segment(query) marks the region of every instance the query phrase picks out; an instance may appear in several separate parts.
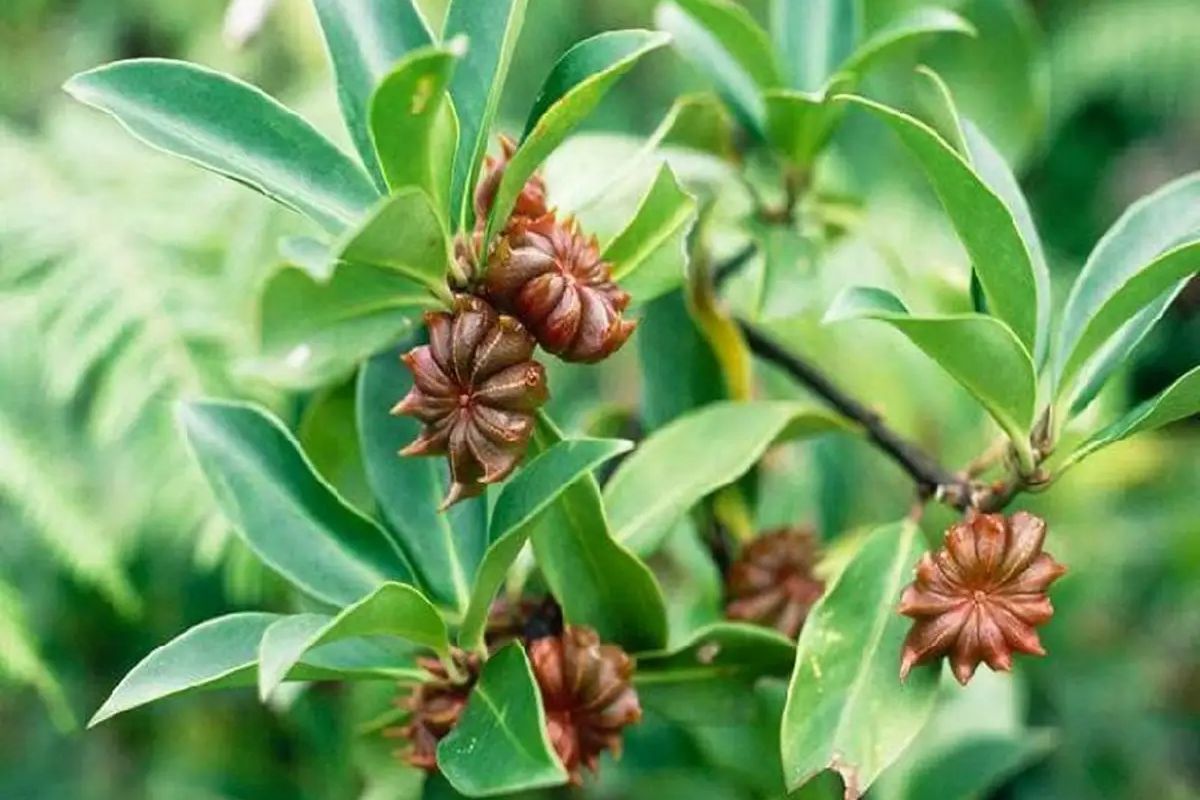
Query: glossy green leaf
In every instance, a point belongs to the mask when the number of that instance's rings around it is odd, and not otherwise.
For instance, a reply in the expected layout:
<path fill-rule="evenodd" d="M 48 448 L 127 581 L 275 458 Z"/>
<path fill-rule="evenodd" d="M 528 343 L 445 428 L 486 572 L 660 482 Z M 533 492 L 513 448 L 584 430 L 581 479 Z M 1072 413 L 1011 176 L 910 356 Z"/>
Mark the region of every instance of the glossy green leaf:
<path fill-rule="evenodd" d="M 225 516 L 260 559 L 303 592 L 326 603 L 342 606 L 355 602 L 389 580 L 410 583 L 413 578 L 403 556 L 378 526 L 349 506 L 314 470 L 291 434 L 270 414 L 253 406 L 204 400 L 181 406 L 180 418 L 196 457 Z"/>
<path fill-rule="evenodd" d="M 605 248 L 603 258 L 612 265 L 612 276 L 637 303 L 647 302 L 675 288 L 683 282 L 687 259 L 687 238 L 697 217 L 697 201 L 681 187 L 669 166 L 664 163 L 660 168 L 656 179 L 641 201 L 630 223 Z"/>
<path fill-rule="evenodd" d="M 450 0 L 442 38 L 448 42 L 460 35 L 466 36 L 467 50 L 460 60 L 451 83 L 450 92 L 458 118 L 460 133 L 454 165 L 450 196 L 453 221 L 457 221 L 462 228 L 469 228 L 472 214 L 472 194 L 485 153 L 513 54 L 525 17 L 527 0 Z"/>
<path fill-rule="evenodd" d="M 1119 420 L 1091 436 L 1070 455 L 1061 469 L 1065 469 L 1104 448 L 1139 433 L 1150 431 L 1200 413 L 1200 366 L 1180 378 L 1163 392 L 1138 406 Z"/>
<path fill-rule="evenodd" d="M 777 51 L 782 54 L 788 86 L 801 92 L 812 93 L 820 91 L 842 63 L 848 59 L 859 39 L 862 24 L 860 0 L 772 0 L 771 7 L 771 28 Z"/>
<path fill-rule="evenodd" d="M 302 270 L 318 282 L 327 282 L 332 275 L 337 260 L 332 256 L 329 245 L 313 237 L 305 236 L 288 236 L 280 239 L 277 246 L 278 253 L 283 262 Z"/>
<path fill-rule="evenodd" d="M 157 59 L 140 59 L 118 62 L 73 76 L 63 87 L 75 98 L 114 116 L 131 134 L 149 145 L 247 185 L 305 215 L 334 234 L 352 226 L 379 197 L 366 172 L 302 118 L 256 88 L 226 75 L 186 62 Z"/>
<path fill-rule="evenodd" d="M 578 43 L 560 58 L 545 81 L 529 116 L 522 142 L 507 167 L 499 187 L 489 223 L 489 237 L 499 222 L 507 219 L 519 194 L 527 181 L 550 153 L 566 138 L 570 131 L 592 112 L 611 88 L 643 56 L 666 45 L 670 38 L 660 33 L 640 30 L 626 30 L 602 33 Z"/>
<path fill-rule="evenodd" d="M 773 77 L 766 81 L 771 50 L 765 35 L 752 20 L 748 20 L 744 9 L 726 0 L 688 0 L 682 3 L 667 0 L 658 5 L 655 12 L 655 25 L 672 36 L 676 48 L 691 65 L 711 82 L 718 93 L 730 106 L 743 125 L 754 131 L 761 131 L 764 123 L 764 112 L 760 91 L 779 82 Z M 763 45 L 762 54 L 750 55 L 757 43 Z"/>
<path fill-rule="evenodd" d="M 808 168 L 830 139 L 844 111 L 844 106 L 830 102 L 828 94 L 777 89 L 764 92 L 766 120 L 766 137 L 773 147 L 795 164 L 803 168 Z"/>
<path fill-rule="evenodd" d="M 778 440 L 817 435 L 836 430 L 849 430 L 849 424 L 829 412 L 794 402 L 727 402 L 713 404 L 679 418 L 646 438 L 634 454 L 623 463 L 606 486 L 605 499 L 615 538 L 638 553 L 649 553 L 692 506 L 718 489 L 736 481 L 760 460 L 768 448 Z"/>
<path fill-rule="evenodd" d="M 481 650 L 489 611 L 507 571 L 528 539 L 536 523 L 566 489 L 608 460 L 632 448 L 632 443 L 622 440 L 579 439 L 561 441 L 531 460 L 504 488 L 499 497 L 492 517 L 488 539 L 489 545 L 471 591 L 470 602 L 459 632 L 459 644 L 466 649 Z"/>
<path fill-rule="evenodd" d="M 1009 326 L 1030 353 L 1037 352 L 1038 307 L 1038 282 L 1032 261 L 1012 212 L 1001 198 L 972 168 L 967 161 L 926 124 L 908 115 L 878 103 L 858 97 L 846 97 L 848 101 L 858 104 L 888 124 L 918 160 L 930 180 L 967 251 L 986 296 L 989 310 Z"/>
<path fill-rule="evenodd" d="M 611 535 L 599 487 L 592 474 L 586 474 L 572 482 L 535 522 L 531 536 L 536 561 L 548 586 L 562 607 L 567 622 L 589 625 L 596 629 L 604 640 L 617 643 L 632 653 L 664 649 L 668 639 L 665 605 L 660 588 L 648 567 Z M 535 447 L 544 451 L 563 439 L 546 416 L 541 414 L 534 437 Z"/>
<path fill-rule="evenodd" d="M 439 307 L 441 303 L 426 289 L 400 273 L 383 267 L 337 262 L 328 281 L 315 280 L 305 269 L 284 268 L 268 281 L 261 299 L 261 355 L 247 368 L 276 385 L 301 390 L 318 388 L 350 375 L 361 360 L 397 341 L 413 324 L 423 311 Z"/>
<path fill-rule="evenodd" d="M 753 680 L 765 676 L 787 677 L 791 673 L 795 656 L 795 645 L 791 640 L 771 629 L 741 623 L 719 622 L 698 630 L 685 644 L 661 653 L 650 653 L 639 656 L 635 681 L 639 687 L 669 683 L 685 683 L 701 681 Z"/>
<path fill-rule="evenodd" d="M 357 403 L 358 432 L 368 479 L 384 522 L 411 563 L 419 583 L 433 599 L 460 612 L 466 607 L 472 581 L 487 545 L 487 497 L 464 500 L 442 513 L 437 510 L 448 489 L 449 475 L 444 458 L 401 457 L 398 452 L 417 437 L 421 424 L 410 417 L 391 415 L 390 410 L 412 387 L 411 372 L 401 364 L 398 351 L 391 350 L 374 355 L 361 369 L 358 380 Z"/>
<path fill-rule="evenodd" d="M 917 735 L 935 707 L 939 670 L 917 669 L 903 685 L 899 679 L 899 653 L 909 622 L 894 611 L 902 588 L 909 581 L 918 553 L 916 525 L 904 521 L 877 529 L 866 540 L 834 584 L 812 610 L 800 635 L 781 730 L 781 748 L 787 786 L 794 790 L 825 769 L 836 769 L 847 787 L 847 797 L 859 797 Z"/>
<path fill-rule="evenodd" d="M 654 431 L 685 413 L 711 403 L 728 399 L 720 366 L 708 342 L 700 332 L 690 314 L 682 290 L 659 297 L 644 307 L 635 341 L 638 351 L 642 382 L 641 406 L 643 423 L 648 431 Z"/>
<path fill-rule="evenodd" d="M 872 319 L 885 322 L 898 330 L 931 358 L 983 405 L 1005 432 L 1017 442 L 1027 439 L 1035 411 L 1037 385 L 1034 367 L 1028 353 L 1010 329 L 996 318 L 977 314 L 962 314 L 938 316 L 912 316 L 899 299 L 884 290 L 857 287 L 846 290 L 834 301 L 825 318 L 826 322 L 856 319 Z"/>
<path fill-rule="evenodd" d="M 456 790 L 472 797 L 489 796 L 529 789 L 559 785 L 567 782 L 567 774 L 549 741 L 542 701 L 527 658 L 520 645 L 514 643 L 505 647 L 487 661 L 459 722 L 437 748 L 438 767 Z"/>
<path fill-rule="evenodd" d="M 1144 306 L 1132 327 L 1121 332 L 1122 344 L 1117 358 L 1108 360 L 1106 369 L 1100 375 L 1093 374 L 1089 383 L 1097 384 L 1132 350 L 1162 313 L 1149 309 L 1168 306 L 1183 281 L 1178 282 L 1174 291 L 1169 284 L 1162 286 L 1161 297 L 1144 298 L 1145 289 L 1159 284 L 1153 280 L 1137 277 L 1144 272 L 1170 274 L 1160 258 L 1168 251 L 1200 237 L 1200 174 L 1192 174 L 1171 183 L 1133 204 L 1109 230 L 1095 247 L 1074 285 L 1065 307 L 1055 354 L 1056 385 L 1061 395 L 1074 400 L 1076 378 L 1099 351 L 1104 337 L 1088 336 L 1088 330 L 1107 304 L 1114 303 L 1108 310 L 1111 319 L 1128 315 L 1127 306 L 1117 299 L 1131 284 L 1143 286 L 1143 293 L 1134 295 Z M 1112 326 L 1101 322 L 1101 330 Z"/>
<path fill-rule="evenodd" d="M 369 114 L 372 94 L 398 60 L 414 49 L 427 46 L 433 42 L 431 31 L 412 0 L 313 0 L 331 60 L 341 111 L 352 140 L 363 162 L 371 173 L 380 191 L 386 191 L 386 185 L 372 142 Z"/>
<path fill-rule="evenodd" d="M 429 649 L 448 659 L 450 646 L 446 626 L 436 609 L 420 592 L 410 586 L 397 583 L 386 583 L 369 595 L 333 617 L 321 614 L 302 614 L 285 617 L 271 624 L 263 634 L 258 650 L 259 661 L 258 684 L 260 697 L 265 701 L 308 652 L 324 644 L 352 638 L 377 636 L 396 637 Z"/>
<path fill-rule="evenodd" d="M 390 190 L 395 191 L 414 186 L 422 189 L 447 221 L 454 218 L 449 212 L 450 184 L 458 138 L 458 121 L 447 92 L 457 59 L 463 52 L 450 48 L 427 48 L 412 53 L 402 61 L 382 80 L 370 101 L 370 131 L 382 173 Z"/>
<path fill-rule="evenodd" d="M 424 286 L 433 295 L 449 304 L 451 296 L 446 282 L 451 260 L 450 241 L 441 216 L 429 196 L 421 188 L 409 187 L 395 192 L 378 204 L 356 229 L 346 234 L 335 247 L 340 260 L 390 269 Z"/>
<path fill-rule="evenodd" d="M 878 63 L 887 59 L 900 49 L 912 46 L 931 36 L 948 33 L 975 34 L 974 28 L 959 15 L 946 9 L 931 6 L 914 9 L 901 15 L 870 35 L 849 57 L 840 67 L 839 71 L 861 74 L 866 72 Z"/>
<path fill-rule="evenodd" d="M 963 121 L 958 109 L 957 103 L 949 87 L 938 73 L 924 65 L 920 65 L 915 70 L 918 80 L 913 84 L 919 116 L 961 155 L 970 161 L 972 157 L 967 144 Z"/>

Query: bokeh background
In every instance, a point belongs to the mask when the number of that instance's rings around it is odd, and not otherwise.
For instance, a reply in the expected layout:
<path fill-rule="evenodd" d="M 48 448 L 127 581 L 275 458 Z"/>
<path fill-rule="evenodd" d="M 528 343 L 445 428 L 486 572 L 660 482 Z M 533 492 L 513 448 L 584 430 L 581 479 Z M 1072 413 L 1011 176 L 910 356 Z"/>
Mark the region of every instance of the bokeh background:
<path fill-rule="evenodd" d="M 319 465 L 353 497 L 361 484 L 344 442 L 355 438 L 348 386 L 309 396 L 282 393 L 254 375 L 257 291 L 277 262 L 275 242 L 304 225 L 256 196 L 142 148 L 101 115 L 73 104 L 58 87 L 73 72 L 119 57 L 164 56 L 192 59 L 256 82 L 343 139 L 321 44 L 308 0 L 105 0 L 3 0 L 0 4 L 0 798 L 337 798 L 409 796 L 412 776 L 393 767 L 386 744 L 361 726 L 387 704 L 389 686 L 355 693 L 333 685 L 298 690 L 267 709 L 248 691 L 215 693 L 158 704 L 84 733 L 81 726 L 124 672 L 151 648 L 200 620 L 232 610 L 288 608 L 287 591 L 230 537 L 174 431 L 172 400 L 204 394 L 245 397 L 268 404 L 296 426 Z M 1007 772 L 995 796 L 1009 798 L 1200 798 L 1200 427 L 1193 420 L 1110 450 L 1029 504 L 1051 519 L 1053 552 L 1072 569 L 1054 593 L 1058 614 L 1044 636 L 1052 657 L 1020 663 L 1015 712 L 1046 744 Z M 1196 0 L 964 0 L 946 3 L 976 23 L 980 37 L 938 43 L 913 56 L 945 74 L 963 109 L 1002 147 L 1029 195 L 1060 289 L 1079 268 L 1093 244 L 1128 202 L 1200 165 L 1200 9 Z M 841 338 L 816 326 L 817 308 L 840 284 L 889 282 L 923 298 L 965 297 L 964 258 L 919 176 L 869 121 L 851 119 L 839 137 L 827 171 L 864 233 L 770 294 L 772 327 L 820 358 L 837 356 L 841 377 L 951 461 L 969 456 L 985 440 L 982 419 L 959 392 L 895 339 L 871 329 Z M 852 440 L 833 440 L 771 455 L 761 521 L 811 521 L 826 538 L 902 511 L 907 489 L 892 467 Z M 652 129 L 678 92 L 703 86 L 677 57 L 663 52 L 638 68 L 587 125 L 590 131 L 551 164 L 552 191 L 572 192 L 589 179 L 588 154 L 615 153 Z M 576 39 L 609 28 L 653 25 L 652 0 L 533 0 L 501 116 L 517 128 L 552 60 Z M 1200 361 L 1200 284 L 1192 284 L 1095 407 L 1096 421 L 1154 393 Z M 634 409 L 633 371 L 618 362 L 606 378 L 559 379 L 558 413 L 577 427 L 603 424 L 605 408 Z M 629 775 L 658 775 L 659 797 L 747 796 L 716 782 L 669 782 L 672 758 L 634 759 L 590 793 L 605 797 L 646 797 Z M 896 70 L 867 85 L 867 93 L 902 92 L 906 71 Z M 866 0 L 868 23 L 886 18 L 908 0 Z M 766 391 L 789 392 L 766 375 Z M 431 20 L 444 3 L 427 0 Z"/>

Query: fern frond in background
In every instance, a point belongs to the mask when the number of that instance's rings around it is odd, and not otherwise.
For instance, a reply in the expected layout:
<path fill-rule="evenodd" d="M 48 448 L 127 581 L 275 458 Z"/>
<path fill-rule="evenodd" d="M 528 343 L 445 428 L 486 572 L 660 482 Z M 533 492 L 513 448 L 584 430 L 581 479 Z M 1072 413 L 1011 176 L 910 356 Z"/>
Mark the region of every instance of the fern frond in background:
<path fill-rule="evenodd" d="M 4 583 L 0 582 L 0 685 L 6 680 L 31 687 L 40 695 L 55 726 L 61 731 L 67 731 L 76 727 L 77 721 L 68 703 L 62 688 L 39 653 L 33 636 L 26 621 L 23 607 L 17 593 Z"/>

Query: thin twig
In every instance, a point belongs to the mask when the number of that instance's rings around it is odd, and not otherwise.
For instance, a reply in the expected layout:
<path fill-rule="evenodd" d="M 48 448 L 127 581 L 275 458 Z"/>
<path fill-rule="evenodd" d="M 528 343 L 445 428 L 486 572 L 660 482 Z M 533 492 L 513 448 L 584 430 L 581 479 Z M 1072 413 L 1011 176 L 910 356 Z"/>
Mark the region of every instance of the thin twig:
<path fill-rule="evenodd" d="M 800 357 L 786 350 L 747 321 L 738 319 L 738 323 L 753 353 L 783 369 L 797 381 L 811 390 L 836 410 L 862 426 L 871 441 L 903 468 L 917 484 L 918 491 L 924 498 L 932 498 L 963 510 L 971 504 L 973 487 L 967 480 L 955 475 L 941 465 L 918 445 L 905 439 L 889 427 L 878 414 L 839 388 L 819 369 Z"/>
<path fill-rule="evenodd" d="M 757 253 L 757 246 L 755 242 L 751 241 L 731 257 L 717 265 L 713 272 L 713 284 L 715 288 L 720 288 L 747 263 Z"/>

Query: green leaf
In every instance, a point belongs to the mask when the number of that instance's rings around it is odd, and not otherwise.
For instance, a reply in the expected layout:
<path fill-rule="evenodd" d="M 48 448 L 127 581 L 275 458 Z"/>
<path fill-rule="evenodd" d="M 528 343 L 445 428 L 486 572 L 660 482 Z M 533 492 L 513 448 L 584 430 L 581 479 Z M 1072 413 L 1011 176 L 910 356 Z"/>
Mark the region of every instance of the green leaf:
<path fill-rule="evenodd" d="M 721 97 L 730 105 L 741 122 L 753 131 L 762 132 L 764 113 L 760 92 L 779 83 L 778 69 L 774 63 L 769 39 L 743 8 L 727 0 L 668 0 L 658 5 L 655 12 L 655 26 L 669 33 L 681 55 L 698 71 L 710 80 Z"/>
<path fill-rule="evenodd" d="M 395 192 L 381 202 L 356 229 L 345 234 L 335 247 L 339 260 L 388 268 L 426 287 L 432 295 L 449 304 L 451 298 L 446 279 L 451 263 L 450 241 L 441 216 L 428 195 L 419 187 L 409 187 Z"/>
<path fill-rule="evenodd" d="M 1103 448 L 1139 433 L 1150 431 L 1191 416 L 1200 413 L 1200 366 L 1187 373 L 1158 395 L 1139 405 L 1117 421 L 1090 437 L 1071 454 L 1060 469 L 1066 469 Z"/>
<path fill-rule="evenodd" d="M 430 291 L 398 272 L 379 266 L 331 262 L 335 265 L 328 281 L 315 280 L 307 270 L 284 268 L 268 281 L 261 298 L 261 355 L 246 368 L 278 386 L 301 390 L 316 389 L 348 376 L 363 359 L 390 345 L 412 328 L 413 320 L 426 310 L 441 307 Z"/>
<path fill-rule="evenodd" d="M 419 10 L 411 0 L 313 0 L 332 64 L 342 115 L 357 151 L 375 180 L 378 189 L 382 192 L 387 188 L 371 137 L 371 125 L 368 118 L 373 92 L 396 62 L 412 50 L 430 45 L 434 39 Z"/>
<path fill-rule="evenodd" d="M 0 679 L 5 679 L 27 685 L 38 693 L 55 727 L 61 732 L 69 732 L 77 728 L 77 721 L 62 687 L 40 653 L 19 594 L 5 583 L 0 582 Z"/>
<path fill-rule="evenodd" d="M 252 686 L 256 679 L 257 650 L 263 633 L 282 616 L 270 613 L 244 612 L 211 619 L 192 628 L 148 654 L 124 677 L 89 723 L 89 728 L 126 711 L 162 699 L 203 690 Z M 371 676 L 381 678 L 415 680 L 420 674 L 394 654 L 356 642 L 346 642 L 328 646 L 312 653 L 289 675 L 289 679 L 304 680 Z"/>
<path fill-rule="evenodd" d="M 410 583 L 413 577 L 402 555 L 378 526 L 349 506 L 314 470 L 291 434 L 269 413 L 248 405 L 210 401 L 181 405 L 180 418 L 198 461 L 225 516 L 260 559 L 303 592 L 323 602 L 342 607 L 356 601 L 389 580 Z"/>
<path fill-rule="evenodd" d="M 859 0 L 771 0 L 771 27 L 777 50 L 782 54 L 789 86 L 803 93 L 819 92 L 852 52 L 859 39 L 862 17 Z"/>
<path fill-rule="evenodd" d="M 515 643 L 505 647 L 487 661 L 459 722 L 437 748 L 438 767 L 456 790 L 471 797 L 488 796 L 563 784 L 568 776 L 549 742 L 542 700 L 524 651 Z"/>
<path fill-rule="evenodd" d="M 829 95 L 843 88 L 849 84 L 835 83 L 831 92 L 812 93 L 782 89 L 769 90 L 764 93 L 766 120 L 766 137 L 774 148 L 795 164 L 803 168 L 809 168 L 830 139 L 844 111 L 844 107 L 830 102 Z"/>
<path fill-rule="evenodd" d="M 650 553 L 678 520 L 699 501 L 721 487 L 733 483 L 753 467 L 771 445 L 781 439 L 805 437 L 848 428 L 848 423 L 828 412 L 794 402 L 726 402 L 710 405 L 681 417 L 646 438 L 634 454 L 623 463 L 606 486 L 605 498 L 615 538 L 638 553 Z"/>
<path fill-rule="evenodd" d="M 258 676 L 259 696 L 265 701 L 308 652 L 324 644 L 352 638 L 373 636 L 396 637 L 433 650 L 439 655 L 448 658 L 450 649 L 446 625 L 432 604 L 413 587 L 397 583 L 386 583 L 371 594 L 343 610 L 335 617 L 319 614 L 302 614 L 285 617 L 271 624 L 263 634 L 258 650 L 259 671 Z"/>
<path fill-rule="evenodd" d="M 1158 298 L 1145 298 L 1146 290 L 1161 283 L 1152 279 L 1138 277 L 1145 272 L 1165 277 L 1172 272 L 1161 258 L 1167 251 L 1200 237 L 1200 173 L 1194 173 L 1171 183 L 1133 204 L 1109 230 L 1095 247 L 1075 282 L 1065 308 L 1055 352 L 1056 385 L 1060 396 L 1078 405 L 1092 398 L 1080 389 L 1096 388 L 1128 354 L 1153 325 L 1181 287 L 1182 279 L 1174 289 L 1166 282 Z M 1088 334 L 1097 316 L 1107 316 L 1097 330 L 1107 330 L 1118 316 L 1129 318 L 1129 306 L 1117 299 L 1132 286 L 1142 286 L 1142 292 L 1131 295 L 1145 304 L 1135 323 L 1121 332 L 1121 345 L 1114 358 L 1107 359 L 1100 370 L 1077 380 L 1100 350 L 1104 337 Z"/>
<path fill-rule="evenodd" d="M 698 630 L 685 644 L 664 652 L 639 655 L 635 681 L 638 687 L 668 683 L 685 683 L 705 681 L 753 680 L 765 676 L 786 677 L 790 675 L 795 657 L 795 645 L 791 640 L 771 629 L 739 623 L 719 622 Z"/>
<path fill-rule="evenodd" d="M 682 414 L 713 402 L 728 399 L 720 367 L 707 340 L 702 335 L 689 312 L 682 290 L 658 298 L 644 307 L 635 341 L 638 350 L 642 381 L 641 405 L 643 422 L 648 431 L 656 430 Z"/>
<path fill-rule="evenodd" d="M 527 0 L 451 0 L 447 10 L 443 38 L 447 42 L 460 35 L 465 35 L 468 48 L 457 67 L 449 89 L 458 118 L 460 134 L 457 146 L 450 196 L 453 221 L 457 220 L 462 229 L 469 229 L 473 212 L 472 194 L 480 169 L 513 54 L 524 20 Z"/>
<path fill-rule="evenodd" d="M 611 88 L 642 56 L 666 45 L 670 37 L 650 31 L 626 30 L 602 33 L 576 44 L 559 59 L 544 83 L 529 117 L 522 142 L 506 168 L 489 220 L 489 239 L 500 221 L 506 220 L 526 182 L 545 159 L 567 136 L 571 130 L 592 112 Z"/>
<path fill-rule="evenodd" d="M 944 33 L 975 34 L 973 26 L 957 14 L 946 9 L 935 7 L 921 7 L 908 12 L 891 21 L 867 38 L 840 67 L 839 71 L 863 74 L 901 49 L 919 43 L 923 39 Z"/>
<path fill-rule="evenodd" d="M 847 797 L 858 797 L 916 736 L 934 708 L 939 673 L 936 669 L 918 669 L 903 686 L 898 678 L 898 658 L 908 622 L 894 611 L 903 585 L 907 582 L 918 552 L 916 526 L 902 521 L 873 531 L 833 586 L 812 610 L 800 635 L 781 729 L 781 749 L 788 789 L 796 789 L 825 768 L 839 771 L 847 788 Z"/>
<path fill-rule="evenodd" d="M 663 649 L 668 638 L 664 599 L 653 574 L 643 562 L 611 536 L 598 484 L 592 474 L 585 474 L 570 484 L 536 521 L 531 535 L 535 557 L 548 586 L 561 605 L 567 622 L 585 624 L 595 628 L 603 640 L 617 643 L 632 653 Z M 545 451 L 563 438 L 545 415 L 541 415 L 534 437 L 536 448 Z"/>
<path fill-rule="evenodd" d="M 375 151 L 387 185 L 393 192 L 411 186 L 419 187 L 430 197 L 445 220 L 455 219 L 450 213 L 450 184 L 458 138 L 458 120 L 446 90 L 461 50 L 446 48 L 426 48 L 412 53 L 381 81 L 370 101 L 370 128 Z"/>
<path fill-rule="evenodd" d="M 916 101 L 921 118 L 961 155 L 971 162 L 972 157 L 967 144 L 963 122 L 955 99 L 949 87 L 938 73 L 926 66 L 920 64 L 915 71 L 919 79 L 914 86 Z"/>
<path fill-rule="evenodd" d="M 1019 445 L 1026 440 L 1033 421 L 1037 396 L 1036 374 L 1028 353 L 1010 329 L 998 319 L 980 314 L 962 314 L 938 316 L 912 316 L 898 298 L 881 289 L 855 287 L 845 291 L 834 301 L 825 318 L 826 323 L 854 319 L 872 319 L 886 322 L 898 330 L 931 358 L 983 405 L 1000 426 Z"/>
<path fill-rule="evenodd" d="M 991 796 L 1009 780 L 1033 763 L 1044 757 L 1053 748 L 1055 737 L 1051 732 L 1035 731 L 1014 735 L 979 735 L 943 748 L 939 753 L 925 761 L 910 776 L 902 797 L 906 800 L 919 800 L 935 796 L 941 800 L 969 800 Z"/>
<path fill-rule="evenodd" d="M 528 539 L 536 523 L 565 490 L 604 462 L 632 448 L 632 443 L 620 440 L 578 439 L 559 442 L 531 460 L 504 488 L 496 504 L 489 531 L 487 550 L 474 582 L 469 604 L 459 632 L 459 643 L 463 648 L 477 650 L 483 647 L 488 613 L 507 571 Z"/>
<path fill-rule="evenodd" d="M 1038 307 L 1038 282 L 1031 257 L 1012 213 L 998 194 L 975 172 L 967 161 L 926 124 L 902 112 L 860 97 L 847 96 L 845 100 L 858 104 L 888 124 L 915 156 L 931 182 L 967 251 L 985 293 L 989 309 L 1009 326 L 1030 353 L 1037 353 Z"/>
<path fill-rule="evenodd" d="M 255 87 L 223 74 L 190 63 L 158 59 L 140 59 L 113 63 L 72 77 L 63 87 L 75 98 L 114 116 L 131 134 L 149 145 L 247 185 L 305 215 L 334 234 L 354 224 L 379 196 L 366 173 L 306 121 Z"/>
<path fill-rule="evenodd" d="M 397 351 L 387 351 L 374 356 L 363 366 L 358 379 L 357 406 L 358 432 L 369 482 L 386 525 L 414 568 L 420 584 L 433 599 L 461 612 L 466 608 L 472 581 L 487 544 L 487 500 L 483 497 L 458 502 L 444 513 L 437 510 L 449 484 L 448 470 L 442 458 L 400 457 L 398 451 L 417 437 L 421 426 L 414 418 L 391 415 L 390 410 L 412 387 L 411 372 L 401 364 Z"/>
<path fill-rule="evenodd" d="M 668 165 L 664 163 L 660 167 L 656 179 L 642 200 L 630 223 L 605 248 L 603 256 L 612 266 L 612 277 L 639 303 L 646 302 L 682 284 L 687 261 L 687 238 L 697 217 L 696 200 L 682 188 Z"/>

